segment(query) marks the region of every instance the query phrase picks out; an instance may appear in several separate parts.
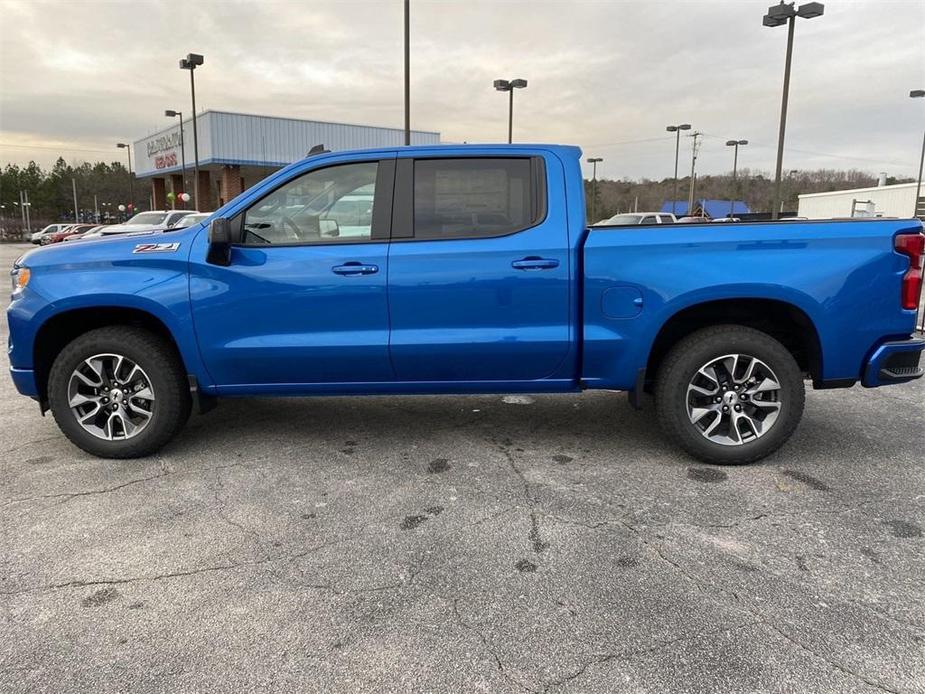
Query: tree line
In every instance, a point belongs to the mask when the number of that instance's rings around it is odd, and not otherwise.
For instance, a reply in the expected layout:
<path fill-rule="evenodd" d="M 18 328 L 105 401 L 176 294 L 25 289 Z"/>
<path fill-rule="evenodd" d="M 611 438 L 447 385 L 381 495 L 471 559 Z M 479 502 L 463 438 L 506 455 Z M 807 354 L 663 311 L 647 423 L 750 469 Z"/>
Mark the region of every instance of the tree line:
<path fill-rule="evenodd" d="M 665 201 L 672 201 L 675 179 L 667 178 L 659 181 L 645 179 L 638 181 L 629 179 L 615 180 L 600 180 L 596 182 L 597 195 L 595 215 L 598 221 L 622 212 L 635 211 L 659 211 Z M 731 174 L 697 176 L 695 183 L 695 200 L 707 199 L 744 200 L 752 212 L 770 212 L 773 202 L 774 176 L 764 172 L 742 169 L 734 182 Z M 813 170 L 792 170 L 781 179 L 781 195 L 784 211 L 797 212 L 798 194 L 805 194 L 877 186 L 878 177 L 868 172 L 856 170 L 817 169 Z M 686 202 L 689 198 L 690 176 L 678 179 L 676 199 Z M 589 220 L 594 186 L 591 181 L 585 181 Z M 915 179 L 889 177 L 886 184 L 907 182 Z"/>
<path fill-rule="evenodd" d="M 2 208 L 4 228 L 14 228 L 18 230 L 21 225 L 20 191 L 27 191 L 33 230 L 37 226 L 56 221 L 74 221 L 74 203 L 73 186 L 75 181 L 78 208 L 88 220 L 94 212 L 94 194 L 101 213 L 107 212 L 118 217 L 118 206 L 131 204 L 129 173 L 125 165 L 119 162 L 107 162 L 68 164 L 60 156 L 50 170 L 45 170 L 33 161 L 23 166 L 8 163 L 0 171 L 0 204 Z M 147 189 L 135 179 L 134 183 L 135 205 L 147 202 Z"/>

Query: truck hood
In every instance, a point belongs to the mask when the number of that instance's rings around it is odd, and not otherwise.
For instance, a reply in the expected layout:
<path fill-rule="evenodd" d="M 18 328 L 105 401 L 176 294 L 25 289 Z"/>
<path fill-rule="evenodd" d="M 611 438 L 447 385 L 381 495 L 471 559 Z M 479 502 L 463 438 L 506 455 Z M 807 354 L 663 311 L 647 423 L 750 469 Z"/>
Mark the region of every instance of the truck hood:
<path fill-rule="evenodd" d="M 136 260 L 146 257 L 187 257 L 191 243 L 197 233 L 203 229 L 202 223 L 178 231 L 165 233 L 159 230 L 148 229 L 139 233 L 126 232 L 100 237 L 86 242 L 60 243 L 32 249 L 15 261 L 15 265 L 33 268 L 100 262 L 105 263 L 117 262 L 121 260 Z M 180 244 L 174 249 L 159 251 L 146 251 L 144 247 L 153 244 L 175 244 Z"/>

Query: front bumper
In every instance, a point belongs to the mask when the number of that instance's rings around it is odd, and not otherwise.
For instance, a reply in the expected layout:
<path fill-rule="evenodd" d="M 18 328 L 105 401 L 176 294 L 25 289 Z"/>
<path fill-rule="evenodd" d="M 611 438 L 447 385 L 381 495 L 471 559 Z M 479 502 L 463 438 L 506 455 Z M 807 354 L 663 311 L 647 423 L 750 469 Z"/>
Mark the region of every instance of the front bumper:
<path fill-rule="evenodd" d="M 866 387 L 875 387 L 905 382 L 921 378 L 925 372 L 920 365 L 921 354 L 925 348 L 925 339 L 912 338 L 907 340 L 886 342 L 878 347 L 869 358 L 863 373 L 862 384 Z"/>

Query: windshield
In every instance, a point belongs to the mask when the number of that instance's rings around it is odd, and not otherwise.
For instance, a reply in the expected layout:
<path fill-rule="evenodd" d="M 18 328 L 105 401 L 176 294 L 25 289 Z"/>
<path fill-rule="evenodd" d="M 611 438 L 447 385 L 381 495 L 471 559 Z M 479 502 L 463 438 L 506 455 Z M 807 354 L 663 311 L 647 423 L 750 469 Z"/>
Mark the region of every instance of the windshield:
<path fill-rule="evenodd" d="M 167 213 L 157 212 L 146 212 L 144 213 L 140 213 L 134 216 L 127 221 L 126 224 L 153 225 L 158 225 L 164 222 L 167 216 Z"/>
<path fill-rule="evenodd" d="M 600 223 L 602 225 L 634 225 L 639 224 L 639 216 L 631 214 L 618 214 Z"/>
<path fill-rule="evenodd" d="M 191 226 L 207 219 L 210 215 L 206 213 L 201 214 L 189 214 L 182 217 L 175 225 L 176 228 Z"/>

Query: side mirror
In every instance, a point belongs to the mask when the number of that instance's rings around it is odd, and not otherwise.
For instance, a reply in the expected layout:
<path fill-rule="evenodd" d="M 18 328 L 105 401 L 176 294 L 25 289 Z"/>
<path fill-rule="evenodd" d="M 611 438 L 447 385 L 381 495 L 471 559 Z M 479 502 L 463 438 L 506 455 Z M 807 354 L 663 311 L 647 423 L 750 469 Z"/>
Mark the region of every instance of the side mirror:
<path fill-rule="evenodd" d="M 213 264 L 227 266 L 231 264 L 231 225 L 228 219 L 222 218 L 218 218 L 211 222 L 208 234 L 209 245 L 206 262 Z"/>

